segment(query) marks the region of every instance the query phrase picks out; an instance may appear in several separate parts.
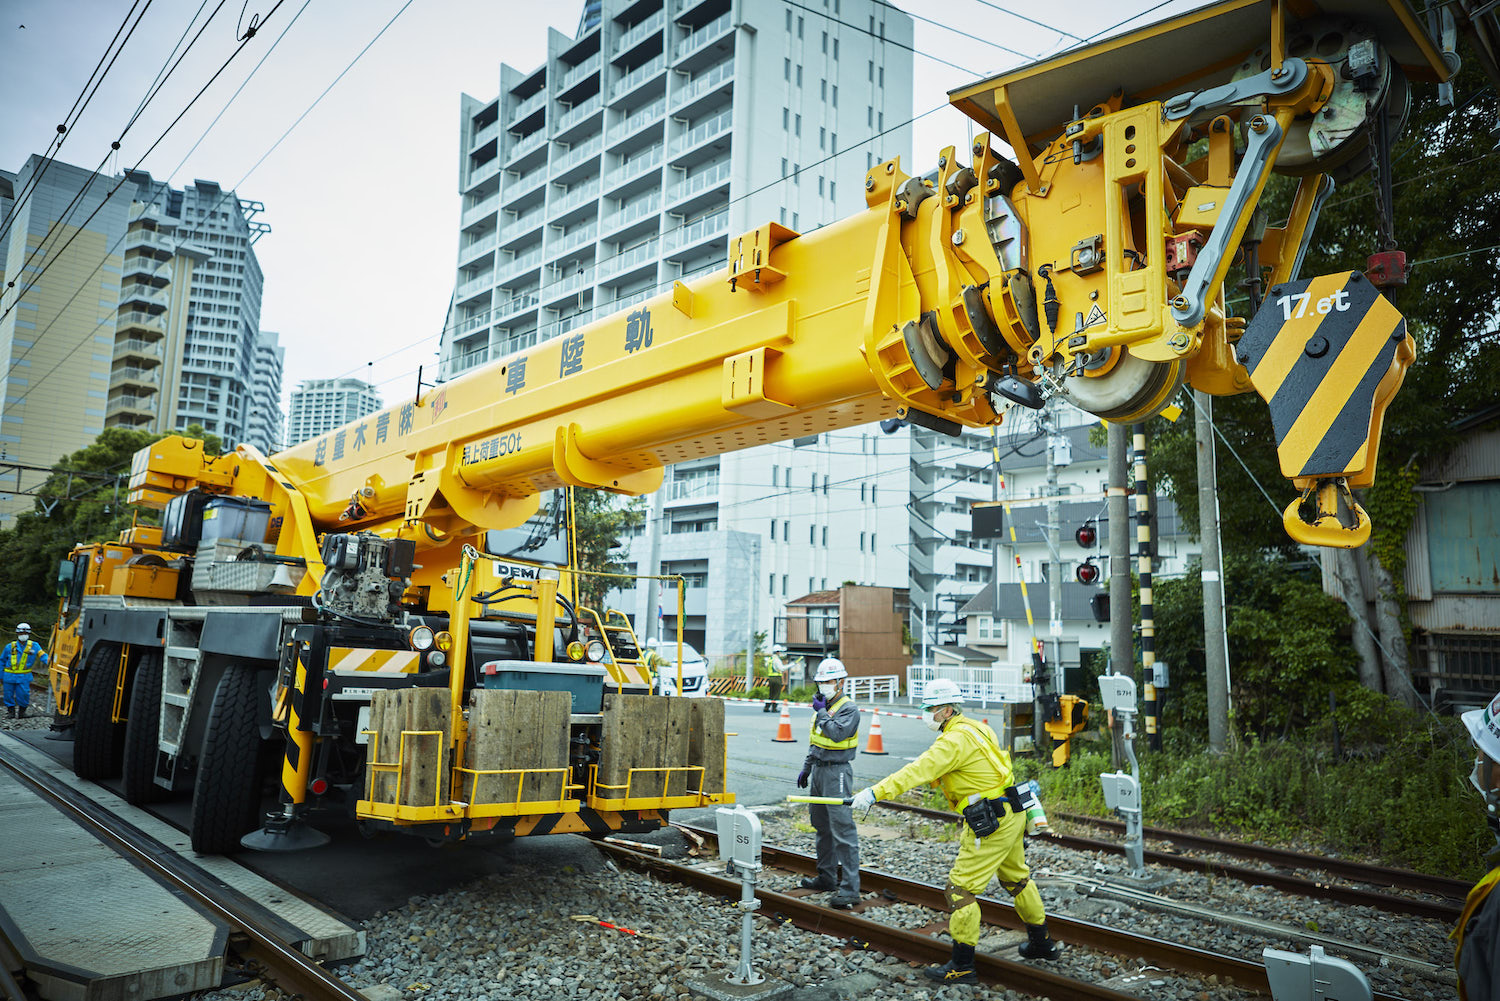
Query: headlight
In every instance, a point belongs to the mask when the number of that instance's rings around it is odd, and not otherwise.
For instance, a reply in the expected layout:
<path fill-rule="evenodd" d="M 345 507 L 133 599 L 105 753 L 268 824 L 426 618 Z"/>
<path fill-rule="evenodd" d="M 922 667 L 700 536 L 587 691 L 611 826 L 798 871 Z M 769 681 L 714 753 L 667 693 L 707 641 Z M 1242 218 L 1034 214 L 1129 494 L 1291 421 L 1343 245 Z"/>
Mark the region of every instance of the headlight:
<path fill-rule="evenodd" d="M 446 654 L 440 650 L 435 650 L 427 655 L 427 661 L 429 665 L 436 668 L 444 666 L 446 662 Z"/>
<path fill-rule="evenodd" d="M 576 662 L 584 660 L 585 654 L 585 647 L 581 642 L 574 640 L 567 645 L 566 652 L 569 659 Z"/>
<path fill-rule="evenodd" d="M 451 651 L 454 645 L 454 637 L 450 632 L 442 631 L 435 634 L 435 642 L 438 649 L 445 652 Z"/>
<path fill-rule="evenodd" d="M 595 639 L 588 642 L 586 646 L 586 653 L 589 661 L 597 663 L 601 663 L 605 661 L 608 651 L 604 641 Z"/>
<path fill-rule="evenodd" d="M 434 632 L 429 626 L 419 625 L 411 630 L 409 634 L 409 643 L 413 649 L 420 652 L 429 650 L 434 646 L 435 640 Z"/>

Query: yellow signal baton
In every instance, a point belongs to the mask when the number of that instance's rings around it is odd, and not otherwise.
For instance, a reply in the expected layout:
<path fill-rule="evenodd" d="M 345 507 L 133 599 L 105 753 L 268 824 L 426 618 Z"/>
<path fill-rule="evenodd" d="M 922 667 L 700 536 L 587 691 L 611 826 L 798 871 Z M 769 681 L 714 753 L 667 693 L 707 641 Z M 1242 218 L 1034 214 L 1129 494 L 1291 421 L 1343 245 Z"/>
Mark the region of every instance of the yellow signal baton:
<path fill-rule="evenodd" d="M 791 795 L 786 798 L 788 802 L 797 803 L 831 805 L 852 805 L 852 798 L 803 796 L 799 795 Z"/>

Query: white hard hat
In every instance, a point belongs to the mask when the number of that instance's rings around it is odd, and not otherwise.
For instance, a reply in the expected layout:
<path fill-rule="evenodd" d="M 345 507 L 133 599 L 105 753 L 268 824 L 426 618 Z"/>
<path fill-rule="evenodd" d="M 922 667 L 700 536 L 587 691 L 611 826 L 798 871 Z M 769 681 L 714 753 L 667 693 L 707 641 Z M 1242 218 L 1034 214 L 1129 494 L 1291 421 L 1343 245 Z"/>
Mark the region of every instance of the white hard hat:
<path fill-rule="evenodd" d="M 954 681 L 944 678 L 938 678 L 926 684 L 923 689 L 922 704 L 923 708 L 933 708 L 943 705 L 962 705 L 963 697 L 958 686 Z"/>
<path fill-rule="evenodd" d="M 1461 717 L 1474 743 L 1481 752 L 1492 760 L 1500 764 L 1500 694 L 1497 694 L 1484 709 L 1465 712 Z"/>
<path fill-rule="evenodd" d="M 772 653 L 782 653 L 786 652 L 786 647 L 782 645 L 778 644 L 772 647 Z"/>
<path fill-rule="evenodd" d="M 18 634 L 26 633 L 29 634 L 31 630 L 30 623 L 22 622 L 17 625 L 16 630 Z"/>
<path fill-rule="evenodd" d="M 848 673 L 841 661 L 830 657 L 822 660 L 817 667 L 814 677 L 814 682 L 827 682 L 848 678 Z"/>

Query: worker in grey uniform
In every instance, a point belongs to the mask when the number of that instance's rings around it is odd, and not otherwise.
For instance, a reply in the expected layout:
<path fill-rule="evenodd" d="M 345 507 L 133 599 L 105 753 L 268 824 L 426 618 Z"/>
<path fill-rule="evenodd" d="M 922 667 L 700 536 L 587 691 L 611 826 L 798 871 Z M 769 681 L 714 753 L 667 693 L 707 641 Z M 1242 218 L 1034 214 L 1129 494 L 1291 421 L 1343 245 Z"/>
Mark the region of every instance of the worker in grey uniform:
<path fill-rule="evenodd" d="M 809 795 L 816 797 L 848 798 L 854 794 L 852 762 L 857 753 L 858 709 L 854 702 L 840 691 L 848 673 L 837 658 L 824 658 L 813 675 L 819 690 L 812 702 L 814 717 L 811 725 L 809 751 L 796 783 L 799 788 L 810 788 Z M 816 831 L 818 876 L 801 879 L 800 885 L 808 890 L 835 891 L 828 904 L 842 910 L 860 903 L 859 854 L 856 828 L 851 807 L 843 805 L 810 804 L 810 820 Z"/>

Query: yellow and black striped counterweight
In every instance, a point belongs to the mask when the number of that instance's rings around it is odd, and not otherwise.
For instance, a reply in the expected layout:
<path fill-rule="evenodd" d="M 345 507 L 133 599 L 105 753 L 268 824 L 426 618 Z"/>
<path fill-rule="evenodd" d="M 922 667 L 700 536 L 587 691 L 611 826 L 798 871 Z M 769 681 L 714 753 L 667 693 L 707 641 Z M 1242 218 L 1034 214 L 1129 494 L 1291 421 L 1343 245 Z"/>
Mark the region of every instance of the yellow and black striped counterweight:
<path fill-rule="evenodd" d="M 1299 541 L 1314 545 L 1355 547 L 1369 537 L 1369 519 L 1349 494 L 1349 488 L 1368 486 L 1374 479 L 1378 443 L 1385 409 L 1399 388 L 1416 351 L 1404 318 L 1360 272 L 1344 272 L 1274 286 L 1237 345 L 1238 360 L 1247 368 L 1253 386 L 1269 405 L 1282 472 L 1304 493 L 1283 515 L 1288 532 Z M 1338 517 L 1338 499 L 1343 498 L 1353 525 Z"/>

